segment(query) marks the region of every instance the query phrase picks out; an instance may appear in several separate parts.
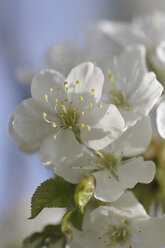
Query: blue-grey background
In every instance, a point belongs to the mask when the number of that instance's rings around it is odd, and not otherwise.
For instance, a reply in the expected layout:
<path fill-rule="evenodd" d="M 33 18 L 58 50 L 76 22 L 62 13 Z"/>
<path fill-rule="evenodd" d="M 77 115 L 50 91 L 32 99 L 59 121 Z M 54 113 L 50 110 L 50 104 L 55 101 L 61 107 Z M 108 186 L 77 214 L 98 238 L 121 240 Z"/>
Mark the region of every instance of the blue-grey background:
<path fill-rule="evenodd" d="M 32 194 L 37 186 L 43 181 L 53 175 L 53 172 L 45 169 L 40 162 L 37 154 L 33 155 L 27 155 L 19 151 L 16 144 L 10 137 L 8 133 L 8 125 L 9 119 L 18 104 L 30 95 L 29 87 L 19 83 L 16 79 L 15 74 L 17 66 L 34 66 L 39 69 L 43 60 L 46 51 L 55 43 L 66 42 L 71 40 L 80 41 L 95 22 L 103 18 L 107 19 L 130 20 L 134 15 L 144 13 L 153 9 L 165 9 L 165 5 L 164 0 L 157 0 L 156 2 L 152 0 L 73 0 L 0 0 L 0 214 L 1 216 L 10 208 L 16 204 L 21 197 Z"/>

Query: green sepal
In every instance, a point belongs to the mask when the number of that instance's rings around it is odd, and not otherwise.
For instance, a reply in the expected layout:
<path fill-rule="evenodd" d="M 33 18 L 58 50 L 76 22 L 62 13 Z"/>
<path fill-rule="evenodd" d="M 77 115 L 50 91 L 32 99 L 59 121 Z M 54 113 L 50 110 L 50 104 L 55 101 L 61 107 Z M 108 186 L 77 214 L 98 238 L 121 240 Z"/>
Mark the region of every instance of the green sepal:
<path fill-rule="evenodd" d="M 32 197 L 31 204 L 31 217 L 28 219 L 32 219 L 34 218 L 45 208 L 51 208 L 58 207 L 63 208 L 67 207 L 68 208 L 72 208 L 74 205 L 74 195 L 75 185 L 72 184 L 67 182 L 62 178 L 58 176 L 54 177 L 56 178 L 52 178 L 48 180 L 47 180 L 40 185 L 35 192 Z"/>
<path fill-rule="evenodd" d="M 51 245 L 56 245 L 59 241 L 61 245 L 61 248 L 65 248 L 66 242 L 66 238 L 62 232 L 61 229 L 60 225 L 47 225 L 42 232 L 38 232 L 34 233 L 24 240 L 22 248 L 40 248 L 44 247 L 47 248 Z"/>
<path fill-rule="evenodd" d="M 83 222 L 84 214 L 81 213 L 79 209 L 75 209 L 77 210 L 73 211 L 70 217 L 70 221 L 74 227 L 80 231 L 82 231 L 82 226 Z"/>
<path fill-rule="evenodd" d="M 63 217 L 61 223 L 61 229 L 64 234 L 70 236 L 70 237 L 73 241 L 73 231 L 70 223 L 70 219 L 71 215 L 74 210 L 75 209 L 72 209 L 68 211 Z"/>
<path fill-rule="evenodd" d="M 76 187 L 74 195 L 74 198 L 76 205 L 80 210 L 83 215 L 84 212 L 84 208 L 89 201 L 92 197 L 94 193 L 95 187 L 95 181 L 93 176 L 89 174 L 85 174 L 82 178 L 80 182 Z"/>

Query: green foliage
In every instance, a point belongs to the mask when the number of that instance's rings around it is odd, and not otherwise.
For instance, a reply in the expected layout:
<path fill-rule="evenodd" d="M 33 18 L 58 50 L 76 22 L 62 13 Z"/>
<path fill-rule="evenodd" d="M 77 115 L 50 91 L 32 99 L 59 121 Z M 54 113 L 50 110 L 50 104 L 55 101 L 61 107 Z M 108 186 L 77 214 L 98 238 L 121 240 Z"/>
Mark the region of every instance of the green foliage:
<path fill-rule="evenodd" d="M 43 247 L 48 248 L 52 245 L 54 245 L 60 242 L 60 244 L 61 248 L 64 248 L 66 244 L 66 239 L 64 235 L 61 230 L 60 225 L 47 225 L 42 232 L 37 232 L 33 234 L 24 240 L 22 248 L 41 248 Z"/>
<path fill-rule="evenodd" d="M 32 219 L 34 218 L 41 212 L 43 208 L 51 208 L 58 207 L 65 208 L 63 207 L 70 208 L 74 206 L 74 193 L 75 187 L 74 185 L 67 182 L 63 179 L 60 177 L 56 176 L 55 178 L 52 178 L 42 183 L 37 189 L 33 195 L 31 203 L 31 217 L 28 219 Z"/>

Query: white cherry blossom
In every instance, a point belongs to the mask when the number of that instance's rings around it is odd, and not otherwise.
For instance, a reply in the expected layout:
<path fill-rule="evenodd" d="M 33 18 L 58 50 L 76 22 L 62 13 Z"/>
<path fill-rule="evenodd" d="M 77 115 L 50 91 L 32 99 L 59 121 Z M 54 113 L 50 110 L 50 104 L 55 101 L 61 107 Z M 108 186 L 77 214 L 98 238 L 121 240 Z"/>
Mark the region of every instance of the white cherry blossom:
<path fill-rule="evenodd" d="M 142 44 L 146 47 L 147 53 L 147 60 L 149 68 L 157 72 L 163 83 L 164 83 L 165 75 L 164 71 L 165 69 L 165 61 L 164 57 L 165 51 L 164 46 L 165 40 L 165 14 L 157 11 L 155 11 L 150 14 L 138 17 L 133 19 L 132 23 L 121 22 L 109 21 L 101 21 L 98 26 L 99 30 L 108 35 L 109 35 L 110 39 L 116 42 L 122 47 L 129 45 L 133 45 Z"/>
<path fill-rule="evenodd" d="M 43 70 L 40 74 L 35 76 L 32 82 L 31 89 L 32 98 L 30 98 L 22 102 L 17 108 L 14 114 L 13 126 L 15 134 L 23 141 L 29 145 L 27 146 L 37 144 L 40 151 L 40 157 L 43 164 L 49 168 L 61 161 L 69 160 L 82 152 L 82 144 L 85 144 L 89 147 L 95 149 L 102 149 L 120 136 L 124 126 L 124 121 L 116 107 L 113 105 L 102 104 L 100 101 L 104 79 L 103 72 L 88 61 L 87 63 L 83 63 L 76 67 L 71 71 L 66 79 L 58 72 L 51 70 Z"/>
<path fill-rule="evenodd" d="M 160 96 L 163 90 L 163 88 L 156 78 L 155 74 L 152 72 L 147 72 L 145 62 L 145 48 L 142 46 L 136 46 L 134 47 L 128 47 L 118 58 L 114 57 L 113 67 L 111 69 L 110 82 L 105 82 L 104 87 L 103 98 L 106 102 L 115 104 L 124 118 L 126 123 L 126 126 L 130 126 L 135 124 L 137 120 L 144 116 L 148 115 L 150 111 Z"/>
<path fill-rule="evenodd" d="M 112 145 L 100 151 L 90 152 L 84 151 L 84 154 L 77 159 L 70 162 L 61 164 L 55 168 L 55 173 L 71 183 L 79 183 L 82 176 L 86 173 L 91 173 L 95 177 L 96 181 L 96 186 L 94 196 L 98 199 L 102 201 L 110 202 L 114 201 L 120 197 L 127 188 L 133 188 L 138 182 L 145 183 L 149 183 L 153 180 L 155 173 L 155 164 L 151 161 L 146 161 L 141 157 L 133 157 L 144 152 L 147 148 L 149 144 L 151 139 L 152 133 L 151 125 L 149 117 L 144 117 L 142 120 L 138 121 L 136 125 L 128 130 L 118 139 L 111 144 Z"/>
<path fill-rule="evenodd" d="M 138 202 L 131 192 L 126 192 L 120 199 L 113 203 L 109 206 L 102 206 L 94 210 L 89 214 L 88 211 L 84 219 L 83 226 L 83 232 L 75 231 L 75 240 L 81 244 L 85 248 L 96 248 L 94 247 L 104 248 L 163 248 L 165 244 L 164 228 L 165 226 L 165 216 L 157 218 L 152 218 L 148 216 L 141 204 Z"/>

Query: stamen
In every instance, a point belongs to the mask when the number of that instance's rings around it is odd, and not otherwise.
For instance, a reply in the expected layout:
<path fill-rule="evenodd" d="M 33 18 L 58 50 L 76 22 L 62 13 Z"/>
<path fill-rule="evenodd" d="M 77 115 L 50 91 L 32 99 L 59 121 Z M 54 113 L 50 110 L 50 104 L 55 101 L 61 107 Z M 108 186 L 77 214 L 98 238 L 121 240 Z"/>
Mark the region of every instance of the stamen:
<path fill-rule="evenodd" d="M 56 128 L 56 125 L 53 121 L 52 126 L 54 128 Z"/>
<path fill-rule="evenodd" d="M 77 79 L 76 84 L 80 84 L 80 81 L 78 80 Z"/>
<path fill-rule="evenodd" d="M 76 108 L 72 108 L 72 111 L 75 112 L 76 112 Z"/>
<path fill-rule="evenodd" d="M 56 97 L 54 100 L 57 104 L 58 100 Z"/>
<path fill-rule="evenodd" d="M 45 93 L 44 97 L 47 102 L 48 97 L 47 93 L 46 95 Z"/>
<path fill-rule="evenodd" d="M 89 107 L 92 107 L 92 103 L 89 103 Z"/>
<path fill-rule="evenodd" d="M 86 126 L 84 125 L 86 124 L 82 123 L 79 125 L 83 128 Z"/>
<path fill-rule="evenodd" d="M 57 90 L 60 91 L 62 90 L 62 87 L 58 87 Z"/>
<path fill-rule="evenodd" d="M 68 102 L 68 99 L 65 99 L 65 102 Z"/>
<path fill-rule="evenodd" d="M 56 140 L 56 135 L 52 136 L 52 139 L 55 140 Z"/>
<path fill-rule="evenodd" d="M 69 128 L 72 129 L 72 126 L 70 124 Z"/>
<path fill-rule="evenodd" d="M 91 131 L 91 127 L 89 126 L 87 126 L 87 130 L 90 131 Z"/>
<path fill-rule="evenodd" d="M 61 105 L 61 109 L 63 110 L 66 115 L 67 111 L 64 105 Z"/>
<path fill-rule="evenodd" d="M 131 106 L 128 106 L 128 110 L 131 110 Z"/>
<path fill-rule="evenodd" d="M 81 112 L 81 115 L 84 116 L 84 112 Z"/>
<path fill-rule="evenodd" d="M 81 96 L 79 96 L 79 100 L 82 101 L 83 101 L 83 97 Z"/>
<path fill-rule="evenodd" d="M 91 89 L 92 93 L 95 93 L 95 89 L 93 88 Z"/>
<path fill-rule="evenodd" d="M 98 104 L 98 107 L 101 108 L 104 106 L 102 104 Z"/>
<path fill-rule="evenodd" d="M 53 88 L 50 88 L 49 92 L 52 93 L 53 92 Z"/>
<path fill-rule="evenodd" d="M 65 80 L 64 85 L 67 85 L 69 83 L 66 81 Z"/>
<path fill-rule="evenodd" d="M 44 111 L 42 114 L 43 117 L 47 117 L 47 115 Z"/>
<path fill-rule="evenodd" d="M 97 150 L 95 150 L 95 154 L 97 155 L 103 159 L 104 159 L 104 157 L 102 153 Z"/>
<path fill-rule="evenodd" d="M 67 90 L 70 90 L 70 88 L 68 87 L 64 88 Z"/>

